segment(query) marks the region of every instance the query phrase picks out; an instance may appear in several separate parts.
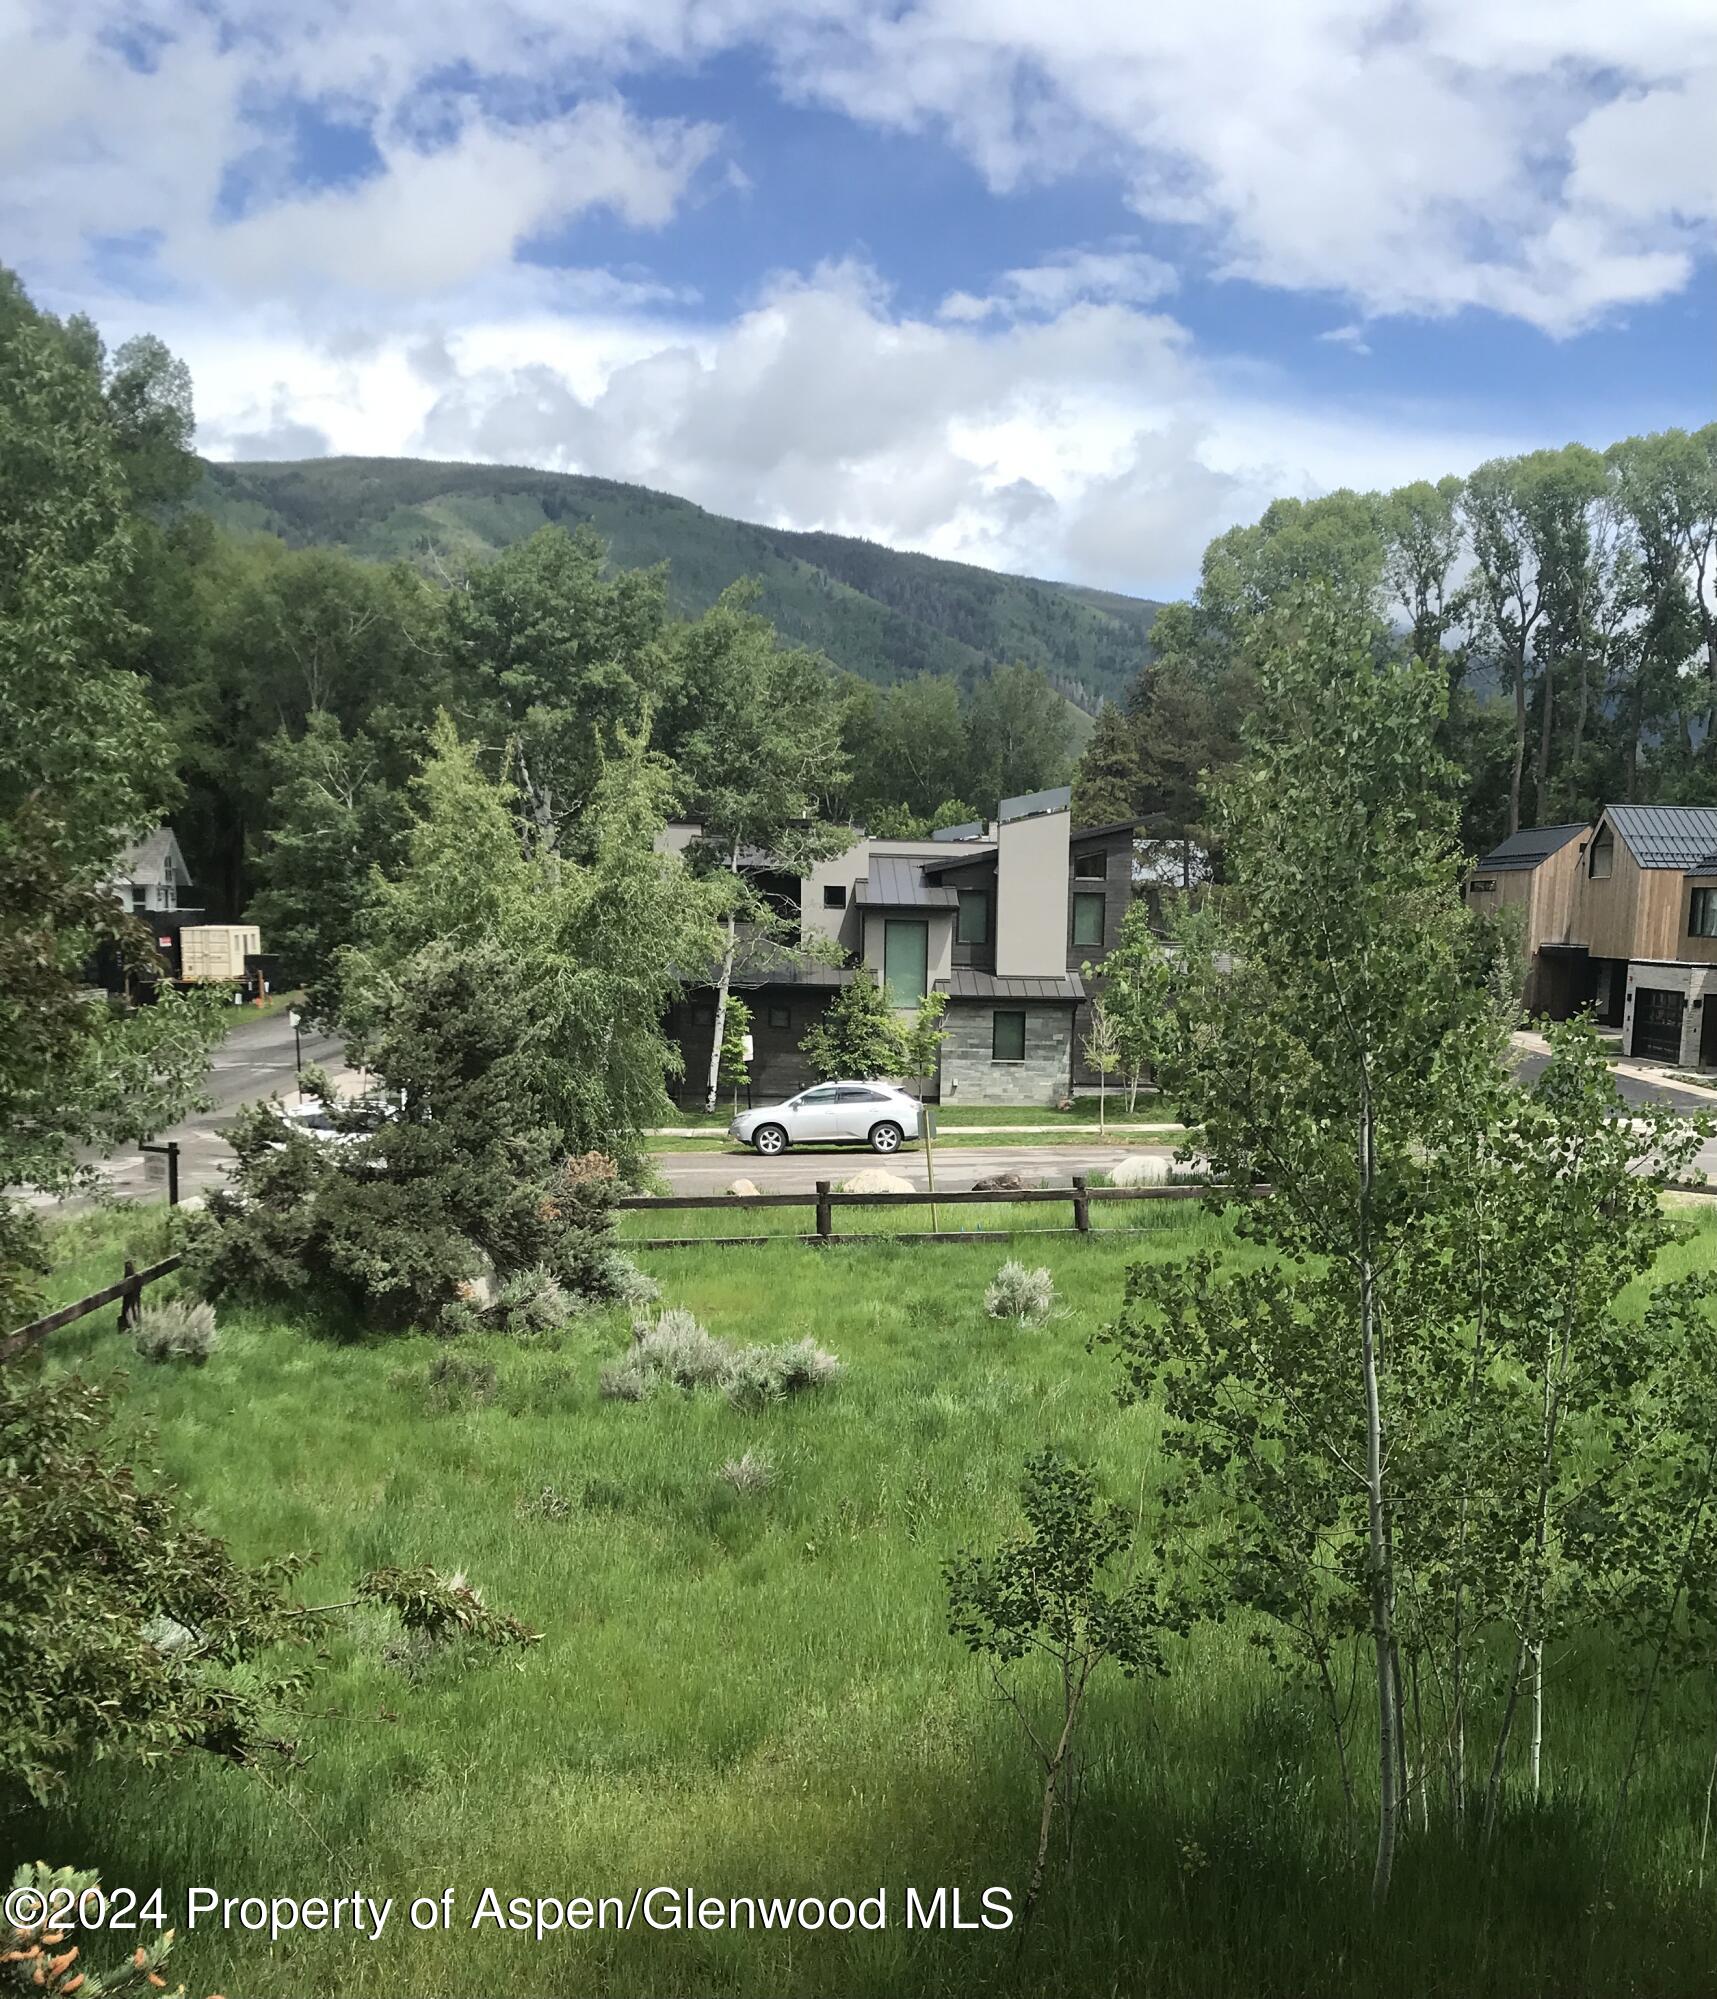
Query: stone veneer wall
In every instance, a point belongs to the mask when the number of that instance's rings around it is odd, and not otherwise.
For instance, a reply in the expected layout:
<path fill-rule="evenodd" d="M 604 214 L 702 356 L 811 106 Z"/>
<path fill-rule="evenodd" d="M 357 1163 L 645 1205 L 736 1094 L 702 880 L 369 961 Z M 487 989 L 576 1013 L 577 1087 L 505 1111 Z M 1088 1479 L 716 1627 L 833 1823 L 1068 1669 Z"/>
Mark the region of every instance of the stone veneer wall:
<path fill-rule="evenodd" d="M 999 1064 L 992 1059 L 992 1012 L 1023 1010 L 1003 1002 L 951 1001 L 943 1021 L 948 1033 L 941 1049 L 941 1102 L 945 1104 L 1053 1105 L 1067 1095 L 1070 1081 L 1072 1009 L 1071 1005 L 1026 1005 L 1025 1061 Z"/>

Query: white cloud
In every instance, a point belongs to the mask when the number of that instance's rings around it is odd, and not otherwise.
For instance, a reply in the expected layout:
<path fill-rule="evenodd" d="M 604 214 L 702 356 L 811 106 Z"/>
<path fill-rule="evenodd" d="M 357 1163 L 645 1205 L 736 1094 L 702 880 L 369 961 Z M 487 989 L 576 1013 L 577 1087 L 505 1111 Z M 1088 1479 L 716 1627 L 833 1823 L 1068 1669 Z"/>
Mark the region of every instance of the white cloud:
<path fill-rule="evenodd" d="M 1369 316 L 1487 307 L 1565 335 L 1611 311 L 1678 290 L 1712 246 L 1717 167 L 1707 128 L 1717 66 L 1717 10 L 1706 0 L 1470 0 L 1232 0 L 1191 8 L 1102 0 L 1055 8 L 1029 0 L 907 0 L 883 10 L 858 0 L 457 0 L 229 0 L 206 11 L 159 0 L 13 0 L 0 23 L 0 224 L 11 256 L 66 264 L 86 234 L 162 236 L 180 273 L 232 274 L 259 285 L 297 273 L 361 271 L 380 287 L 460 280 L 534 231 L 598 203 L 645 224 L 668 213 L 715 142 L 707 131 L 629 119 L 611 97 L 631 74 L 738 49 L 773 67 L 784 90 L 880 125 L 944 132 L 1001 190 L 1079 170 L 1111 176 L 1147 220 L 1189 229 L 1187 256 L 1268 285 L 1345 294 Z M 302 99 L 370 133 L 383 157 L 377 178 L 346 194 L 294 195 L 279 107 Z M 956 297 L 951 312 L 1032 310 L 1025 267 L 984 299 Z M 237 226 L 223 220 L 222 194 L 234 172 L 275 196 Z M 1141 303 L 1137 288 L 1104 290 L 1094 268 L 1081 295 Z M 1050 288 L 1080 282 L 1065 265 L 1040 273 Z"/>
<path fill-rule="evenodd" d="M 1167 296 L 1179 282 L 1173 266 L 1126 241 L 1102 249 L 1082 248 L 1065 250 L 1038 264 L 1004 271 L 992 292 L 981 297 L 959 290 L 945 298 L 937 315 L 945 320 L 973 323 L 992 318 L 1010 319 L 1057 314 L 1078 301 L 1143 305 Z"/>
<path fill-rule="evenodd" d="M 636 226 L 655 226 L 667 220 L 717 141 L 714 127 L 663 122 L 645 126 L 614 100 L 583 103 L 567 116 L 519 128 L 471 121 L 448 143 L 429 151 L 391 142 L 384 147 L 381 172 L 356 184 L 274 202 L 240 221 L 202 231 L 180 244 L 179 260 L 187 266 L 215 269 L 241 289 L 266 292 L 305 278 L 413 296 L 442 291 L 509 262 L 520 245 L 535 234 L 591 208 L 608 207 Z"/>
<path fill-rule="evenodd" d="M 1710 247 L 1711 146 L 1697 107 L 1711 103 L 1697 79 L 1717 58 L 1717 13 L 1706 0 L 1645 0 L 1637 9 L 1590 0 L 1429 0 L 1414 8 L 1381 9 L 1370 0 L 1230 0 L 1218 7 L 1146 7 L 1122 0 L 1051 9 L 1028 0 L 912 0 L 903 8 L 803 19 L 782 46 L 790 87 L 882 125 L 944 129 L 999 188 L 1104 164 L 1123 176 L 1142 216 L 1193 230 L 1218 271 L 1274 286 L 1345 293 L 1373 314 L 1443 314 L 1472 304 L 1515 315 L 1562 336 L 1611 309 L 1678 290 Z M 1661 113 L 1675 134 L 1647 130 Z"/>
<path fill-rule="evenodd" d="M 1319 333 L 1316 337 L 1319 342 L 1341 346 L 1358 356 L 1368 356 L 1372 352 L 1363 325 L 1349 322 Z"/>
<path fill-rule="evenodd" d="M 1281 493 L 1397 483 L 1543 440 L 1378 401 L 1308 409 L 1273 377 L 1214 365 L 1167 312 L 1179 265 L 1349 300 L 1320 338 L 1363 356 L 1378 318 L 1486 307 L 1562 336 L 1686 285 L 1717 224 L 1717 161 L 1705 125 L 1717 78 L 1717 12 L 1704 0 L 1426 0 L 1230 0 L 1194 9 L 1100 0 L 1054 9 L 1029 0 L 492 0 L 266 0 L 0 0 L 0 246 L 55 307 L 87 306 L 115 339 L 153 327 L 192 363 L 206 448 L 233 457 L 315 450 L 487 457 L 641 480 L 745 517 L 854 532 L 953 556 L 1158 593 L 1185 587 L 1207 538 Z M 733 51 L 769 67 L 782 92 L 879 126 L 944 134 L 1002 191 L 1074 173 L 1106 177 L 1154 230 L 1022 260 L 919 315 L 903 312 L 870 266 L 850 260 L 775 281 L 727 323 L 687 318 L 695 297 L 648 268 L 550 270 L 520 261 L 532 245 L 593 210 L 648 232 L 691 203 L 770 199 L 768 156 L 733 159 L 730 134 L 629 109 L 624 93 L 637 73 Z M 293 117 L 307 107 L 373 148 L 368 169 L 332 188 L 303 185 Z"/>
<path fill-rule="evenodd" d="M 265 308 L 226 326 L 145 314 L 193 367 L 205 446 L 218 456 L 283 455 L 294 425 L 314 430 L 333 451 L 492 460 L 636 480 L 745 519 L 852 533 L 957 559 L 1162 595 L 1186 588 L 1206 540 L 1283 492 L 1310 494 L 1341 484 L 1386 485 L 1469 465 L 1534 440 L 1504 431 L 1450 431 L 1438 411 L 1377 408 L 1364 414 L 1297 407 L 1266 379 L 1215 375 L 1172 318 L 1135 308 L 1082 303 L 1030 320 L 959 324 L 902 314 L 868 268 L 848 262 L 777 282 L 732 324 L 688 325 L 639 313 L 556 311 L 545 293 L 521 291 L 494 314 L 472 293 L 432 324 L 405 314 L 391 330 L 359 338 L 317 338 Z"/>

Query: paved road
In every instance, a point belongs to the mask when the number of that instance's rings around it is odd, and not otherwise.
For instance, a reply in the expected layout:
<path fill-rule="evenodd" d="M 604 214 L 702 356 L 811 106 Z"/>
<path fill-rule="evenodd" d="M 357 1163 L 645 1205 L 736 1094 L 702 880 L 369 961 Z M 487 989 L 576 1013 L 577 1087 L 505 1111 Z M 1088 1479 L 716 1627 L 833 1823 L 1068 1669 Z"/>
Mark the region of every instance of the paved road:
<path fill-rule="evenodd" d="M 292 1102 L 295 1086 L 293 1032 L 283 1015 L 241 1021 L 216 1052 L 208 1084 L 213 1105 L 162 1136 L 181 1143 L 181 1196 L 195 1195 L 218 1183 L 231 1156 L 223 1133 L 238 1106 L 276 1094 Z M 673 1192 L 719 1192 L 742 1176 L 767 1191 L 812 1191 L 818 1177 L 839 1182 L 867 1165 L 885 1163 L 919 1186 L 927 1185 L 922 1150 L 913 1149 L 884 1162 L 857 1148 L 796 1149 L 769 1161 L 754 1154 L 691 1151 L 656 1153 L 652 1162 Z M 1090 1143 L 946 1148 L 937 1154 L 938 1185 L 951 1191 L 969 1188 L 976 1179 L 1010 1169 L 1029 1179 L 1065 1184 L 1074 1173 L 1108 1170 L 1129 1151 L 1147 1151 L 1171 1158 L 1176 1145 L 1166 1137 L 1153 1144 Z M 129 1198 L 160 1199 L 164 1191 L 165 1162 L 132 1152 L 105 1161 L 104 1174 L 117 1192 Z M 1656 1102 L 1679 1110 L 1714 1109 L 1710 1098 L 1651 1079 L 1618 1073 L 1615 1079 L 1620 1099 L 1630 1107 Z M 348 1091 L 357 1081 L 341 1071 L 341 1047 L 334 1038 L 303 1034 L 303 1060 L 330 1068 Z M 1514 1066 L 1522 1081 L 1530 1081 L 1545 1066 L 1543 1054 L 1523 1051 Z M 1717 1185 L 1717 1141 L 1703 1146 L 1697 1163 Z"/>
<path fill-rule="evenodd" d="M 1686 1111 L 1717 1109 L 1709 1096 L 1676 1087 L 1668 1083 L 1618 1071 L 1611 1076 L 1618 1094 L 1626 1105 L 1637 1107 L 1655 1104 Z M 1542 1073 L 1548 1058 L 1543 1054 L 1532 1053 L 1518 1057 L 1512 1065 L 1514 1073 L 1521 1082 L 1530 1083 Z"/>
<path fill-rule="evenodd" d="M 181 1199 L 217 1185 L 231 1156 L 223 1133 L 238 1107 L 278 1094 L 287 1103 L 295 1101 L 296 1077 L 293 1029 L 282 1015 L 245 1019 L 235 1026 L 214 1054 L 206 1090 L 212 1101 L 210 1109 L 196 1113 L 156 1139 L 158 1144 L 176 1139 L 181 1146 L 180 1185 Z M 117 1193 L 132 1200 L 165 1198 L 165 1159 L 127 1150 L 102 1161 L 102 1176 Z M 341 1044 L 334 1038 L 305 1031 L 301 1037 L 304 1064 L 318 1063 L 343 1077 Z"/>
<path fill-rule="evenodd" d="M 780 1157 L 704 1152 L 656 1153 L 651 1161 L 675 1193 L 721 1193 L 737 1178 L 748 1178 L 763 1192 L 811 1192 L 819 1178 L 839 1183 L 869 1166 L 884 1166 L 922 1188 L 928 1186 L 923 1152 L 914 1148 L 883 1160 L 861 1148 L 795 1148 Z M 936 1154 L 937 1187 L 945 1192 L 969 1189 L 977 1179 L 1006 1171 L 1019 1172 L 1026 1180 L 1068 1184 L 1073 1174 L 1107 1170 L 1131 1152 L 1151 1152 L 1172 1159 L 1173 1145 L 1127 1147 L 1096 1143 L 1087 1145 L 964 1147 L 940 1150 Z"/>

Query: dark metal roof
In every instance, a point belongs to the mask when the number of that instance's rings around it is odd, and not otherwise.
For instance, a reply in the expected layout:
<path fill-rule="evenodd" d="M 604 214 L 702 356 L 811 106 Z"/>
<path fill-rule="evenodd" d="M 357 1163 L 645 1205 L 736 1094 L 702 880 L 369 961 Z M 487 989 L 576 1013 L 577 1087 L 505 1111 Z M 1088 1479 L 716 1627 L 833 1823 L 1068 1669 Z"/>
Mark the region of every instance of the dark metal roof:
<path fill-rule="evenodd" d="M 954 969 L 950 977 L 936 982 L 936 989 L 947 994 L 950 1000 L 1007 1000 L 1076 1003 L 1085 998 L 1083 981 L 1076 975 L 1038 977 L 1034 976 L 1002 976 L 961 967 Z"/>
<path fill-rule="evenodd" d="M 937 876 L 966 866 L 994 860 L 997 850 L 993 844 L 974 844 L 968 850 L 943 858 L 921 862 L 919 867 L 925 876 Z"/>
<path fill-rule="evenodd" d="M 1481 859 L 1477 865 L 1480 872 L 1520 871 L 1533 869 L 1572 840 L 1587 831 L 1586 823 L 1580 823 L 1524 829 L 1508 837 Z"/>
<path fill-rule="evenodd" d="M 857 904 L 875 907 L 954 907 L 959 899 L 955 890 L 932 885 L 925 880 L 922 864 L 917 859 L 872 854 L 869 874 L 856 883 L 853 899 Z"/>
<path fill-rule="evenodd" d="M 947 828 L 933 830 L 930 837 L 934 842 L 945 842 L 981 839 L 985 829 L 982 821 L 974 821 Z"/>
<path fill-rule="evenodd" d="M 1149 822 L 1143 818 L 1131 819 L 1094 825 L 1074 826 L 1070 836 L 1073 843 L 1135 830 Z"/>
<path fill-rule="evenodd" d="M 1033 816 L 1069 810 L 1071 800 L 1071 786 L 1067 785 L 1021 795 L 1001 801 L 998 811 L 998 822 L 1005 823 Z"/>
<path fill-rule="evenodd" d="M 1609 822 L 1642 868 L 1688 870 L 1696 867 L 1717 848 L 1717 808 L 1658 805 L 1607 805 L 1602 816 Z"/>

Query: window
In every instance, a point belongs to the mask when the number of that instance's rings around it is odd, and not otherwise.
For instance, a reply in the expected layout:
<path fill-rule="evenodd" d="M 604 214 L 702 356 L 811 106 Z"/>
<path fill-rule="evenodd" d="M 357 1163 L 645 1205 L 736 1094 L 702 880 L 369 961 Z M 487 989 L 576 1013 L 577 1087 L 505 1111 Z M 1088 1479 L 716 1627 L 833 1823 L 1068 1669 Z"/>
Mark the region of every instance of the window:
<path fill-rule="evenodd" d="M 992 1016 L 992 1059 L 997 1062 L 1023 1062 L 1025 1058 L 1025 1039 L 1026 1013 L 1021 1011 L 995 1011 Z"/>
<path fill-rule="evenodd" d="M 148 906 L 148 892 L 146 887 L 133 885 L 130 890 L 131 909 L 136 913 L 145 910 Z"/>
<path fill-rule="evenodd" d="M 1076 856 L 1073 866 L 1074 877 L 1081 880 L 1092 879 L 1101 880 L 1106 877 L 1107 863 L 1106 851 Z"/>
<path fill-rule="evenodd" d="M 825 1086 L 807 1091 L 795 1101 L 801 1106 L 828 1106 L 840 1101 L 842 1093 L 838 1089 L 830 1086 Z"/>
<path fill-rule="evenodd" d="M 791 1019 L 790 1008 L 784 1004 L 772 1004 L 767 1009 L 767 1025 L 772 1029 L 786 1029 L 790 1027 Z"/>
<path fill-rule="evenodd" d="M 1692 890 L 1688 933 L 1691 937 L 1717 938 L 1717 887 L 1699 887 Z"/>
<path fill-rule="evenodd" d="M 956 941 L 964 945 L 983 945 L 989 943 L 989 893 L 983 890 L 959 890 Z"/>
<path fill-rule="evenodd" d="M 1614 836 L 1607 829 L 1593 842 L 1589 857 L 1589 878 L 1596 880 L 1610 879 L 1613 873 L 1614 847 Z"/>
<path fill-rule="evenodd" d="M 845 909 L 848 901 L 848 886 L 841 883 L 828 883 L 823 886 L 823 906 L 827 909 Z"/>
<path fill-rule="evenodd" d="M 1472 880 L 1469 884 L 1468 891 L 1470 895 L 1487 895 L 1494 892 L 1496 885 L 1493 879 L 1486 878 Z"/>
<path fill-rule="evenodd" d="M 170 883 L 163 888 L 160 908 L 171 911 L 176 908 L 176 888 Z"/>
<path fill-rule="evenodd" d="M 848 1087 L 839 1091 L 838 1095 L 842 1102 L 882 1103 L 888 1101 L 881 1093 L 867 1088 L 857 1087 Z"/>
<path fill-rule="evenodd" d="M 1105 896 L 1099 894 L 1074 894 L 1072 898 L 1072 941 L 1075 946 L 1101 947 L 1104 941 Z"/>
<path fill-rule="evenodd" d="M 884 982 L 891 1005 L 898 1008 L 915 1006 L 927 990 L 928 956 L 928 923 L 915 920 L 886 920 L 884 927 Z"/>

